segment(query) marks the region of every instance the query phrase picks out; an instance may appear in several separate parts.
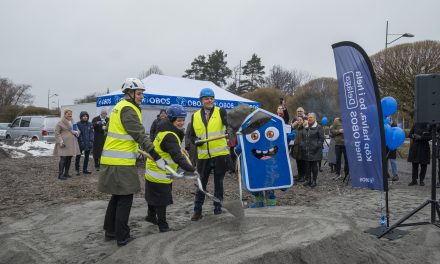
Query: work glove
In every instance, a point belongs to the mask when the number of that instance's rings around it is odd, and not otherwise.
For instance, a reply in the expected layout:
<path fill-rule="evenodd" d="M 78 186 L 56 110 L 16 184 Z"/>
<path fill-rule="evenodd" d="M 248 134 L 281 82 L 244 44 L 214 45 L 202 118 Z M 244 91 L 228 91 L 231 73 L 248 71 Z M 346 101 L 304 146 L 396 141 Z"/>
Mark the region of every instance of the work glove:
<path fill-rule="evenodd" d="M 414 134 L 413 133 L 413 138 L 417 140 L 420 140 L 422 137 L 420 135 Z"/>
<path fill-rule="evenodd" d="M 197 141 L 196 139 L 195 144 L 197 147 L 201 146 L 205 143 L 207 142 L 198 142 L 198 139 Z"/>
<path fill-rule="evenodd" d="M 158 168 L 163 169 L 161 170 L 166 170 L 166 167 L 164 166 L 168 165 L 166 161 L 162 158 L 159 158 L 161 159 L 155 161 Z"/>

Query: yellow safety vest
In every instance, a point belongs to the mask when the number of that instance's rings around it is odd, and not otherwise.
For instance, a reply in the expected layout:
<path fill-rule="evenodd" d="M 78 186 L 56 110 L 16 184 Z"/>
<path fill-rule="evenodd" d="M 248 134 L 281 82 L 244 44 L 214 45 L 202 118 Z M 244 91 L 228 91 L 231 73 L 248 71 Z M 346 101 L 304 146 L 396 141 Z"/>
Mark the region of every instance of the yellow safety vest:
<path fill-rule="evenodd" d="M 193 122 L 193 126 L 196 136 L 202 140 L 224 135 L 225 133 L 225 127 L 222 121 L 220 113 L 220 108 L 214 107 L 212 115 L 209 120 L 207 128 L 203 122 L 201 110 L 198 110 L 194 115 Z M 207 159 L 219 156 L 229 155 L 229 152 L 227 144 L 226 138 L 210 141 L 202 145 L 197 147 L 198 159 Z"/>
<path fill-rule="evenodd" d="M 163 170 L 157 167 L 155 161 L 148 159 L 146 164 L 146 168 L 145 177 L 148 181 L 156 183 L 169 184 L 174 181 L 171 179 L 167 178 L 167 173 L 170 173 L 166 170 Z M 159 132 L 153 142 L 155 151 L 164 159 L 173 170 L 177 171 L 178 165 L 172 159 L 170 154 L 162 150 L 160 146 L 165 136 L 169 134 L 173 134 L 177 139 L 180 146 L 181 141 L 176 133 L 169 131 L 162 131 L 164 132 Z"/>
<path fill-rule="evenodd" d="M 142 125 L 142 116 L 140 110 L 135 106 L 129 102 L 124 99 L 119 102 L 112 110 L 110 116 L 110 120 L 109 124 L 108 131 L 101 158 L 101 164 L 113 165 L 128 166 L 134 166 L 136 162 L 136 159 L 138 151 L 138 144 L 127 132 L 123 126 L 121 120 L 121 112 L 122 108 L 128 106 L 135 110 Z"/>

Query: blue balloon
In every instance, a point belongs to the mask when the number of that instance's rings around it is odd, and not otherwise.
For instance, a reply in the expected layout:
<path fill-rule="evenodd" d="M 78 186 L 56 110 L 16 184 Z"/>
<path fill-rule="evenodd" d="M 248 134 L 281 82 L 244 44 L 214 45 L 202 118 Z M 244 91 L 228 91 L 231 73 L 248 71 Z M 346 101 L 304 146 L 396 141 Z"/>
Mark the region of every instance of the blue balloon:
<path fill-rule="evenodd" d="M 398 127 L 392 127 L 392 135 L 390 143 L 387 147 L 391 150 L 395 150 L 404 143 L 405 139 L 405 134 L 404 130 Z"/>
<path fill-rule="evenodd" d="M 391 121 L 387 118 L 384 118 L 383 120 L 384 126 L 386 124 L 391 125 Z"/>
<path fill-rule="evenodd" d="M 322 125 L 326 126 L 327 124 L 328 126 L 328 119 L 325 115 L 322 119 L 322 122 L 321 120 Z"/>
<path fill-rule="evenodd" d="M 397 101 L 392 97 L 388 96 L 381 99 L 381 104 L 383 116 L 384 118 L 389 116 L 393 114 L 397 109 Z"/>

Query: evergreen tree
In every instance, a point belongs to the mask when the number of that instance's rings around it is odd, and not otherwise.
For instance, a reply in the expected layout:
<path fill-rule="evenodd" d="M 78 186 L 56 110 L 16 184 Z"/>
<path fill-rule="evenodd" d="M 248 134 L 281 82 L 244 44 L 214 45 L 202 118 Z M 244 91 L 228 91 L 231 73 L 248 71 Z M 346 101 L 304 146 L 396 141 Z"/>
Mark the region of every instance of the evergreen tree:
<path fill-rule="evenodd" d="M 208 56 L 208 60 L 205 69 L 205 75 L 206 73 L 207 80 L 211 81 L 217 85 L 222 86 L 226 85 L 226 80 L 230 75 L 231 77 L 232 71 L 226 66 L 227 62 L 226 63 L 225 58 L 228 56 L 221 50 L 215 50 L 213 53 Z"/>
<path fill-rule="evenodd" d="M 191 64 L 191 68 L 186 70 L 185 69 L 185 73 L 182 77 L 191 79 L 200 80 L 206 80 L 205 70 L 207 62 L 205 61 L 206 59 L 204 55 L 199 55 Z"/>
<path fill-rule="evenodd" d="M 206 80 L 211 81 L 217 85 L 222 86 L 226 85 L 226 79 L 231 76 L 232 72 L 226 65 L 228 63 L 224 59 L 228 56 L 221 50 L 216 50 L 208 56 L 208 60 L 204 55 L 197 56 L 191 64 L 191 69 L 187 69 L 182 77 L 199 80 Z"/>
<path fill-rule="evenodd" d="M 255 54 L 253 54 L 251 59 L 250 60 L 246 62 L 245 66 L 243 66 L 243 74 L 246 78 L 245 80 L 241 81 L 240 82 L 240 86 L 239 88 L 246 92 L 251 92 L 258 88 L 263 84 L 264 84 L 264 79 L 263 75 L 265 74 L 263 65 L 261 65 L 261 58 L 260 58 Z"/>

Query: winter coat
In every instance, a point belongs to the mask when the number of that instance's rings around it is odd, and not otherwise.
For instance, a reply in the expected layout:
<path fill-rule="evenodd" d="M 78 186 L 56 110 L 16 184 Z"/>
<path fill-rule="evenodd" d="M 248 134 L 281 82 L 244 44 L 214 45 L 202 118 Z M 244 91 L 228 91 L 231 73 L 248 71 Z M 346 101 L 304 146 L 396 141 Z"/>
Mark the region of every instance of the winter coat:
<path fill-rule="evenodd" d="M 55 137 L 56 143 L 54 149 L 53 156 L 75 156 L 80 154 L 80 150 L 76 136 L 72 132 L 72 123 L 64 117 L 56 124 L 55 130 Z M 62 142 L 66 147 L 60 147 Z"/>
<path fill-rule="evenodd" d="M 140 191 L 140 182 L 136 166 L 129 166 L 109 165 L 101 164 L 101 168 L 98 183 L 98 190 L 105 193 L 119 195 L 124 195 L 133 194 Z M 160 157 L 158 155 L 154 150 L 154 146 L 145 132 L 145 130 L 135 110 L 127 106 L 122 108 L 121 113 L 121 121 L 128 134 L 147 152 L 156 160 Z"/>
<path fill-rule="evenodd" d="M 303 160 L 310 161 L 317 161 L 322 160 L 322 151 L 324 139 L 324 135 L 323 128 L 316 122 L 310 127 L 307 122 L 304 123 L 304 127 L 301 132 L 302 139 L 299 144 L 301 153 Z"/>
<path fill-rule="evenodd" d="M 93 117 L 92 123 L 94 131 L 93 153 L 97 153 L 99 157 L 100 156 L 105 142 L 106 136 L 106 129 L 103 129 L 103 126 L 107 126 L 109 122 L 109 118 L 107 116 L 104 120 L 100 115 L 94 118 Z"/>
<path fill-rule="evenodd" d="M 302 132 L 304 128 L 304 126 L 303 125 L 300 125 L 296 126 L 296 135 L 297 135 L 294 141 L 294 144 L 291 150 L 291 154 L 294 159 L 299 160 L 303 160 L 302 152 L 301 151 L 300 147 L 300 143 L 302 140 Z"/>
<path fill-rule="evenodd" d="M 145 190 L 145 199 L 149 205 L 160 206 L 165 206 L 173 203 L 172 194 L 172 184 L 164 184 L 151 182 L 146 179 Z M 186 171 L 193 172 L 195 171 L 195 168 L 188 163 L 186 159 L 183 155 L 181 151 L 181 147 L 176 137 L 172 134 L 167 134 L 163 139 L 159 147 L 165 152 L 169 153 L 175 163 L 182 169 Z M 184 132 L 175 127 L 167 118 L 161 120 L 158 124 L 157 129 L 157 133 L 165 131 L 170 131 L 176 133 L 181 141 L 182 143 L 184 136 Z"/>
<path fill-rule="evenodd" d="M 94 132 L 92 123 L 91 123 L 87 121 L 82 121 L 78 122 L 77 123 L 78 129 L 80 133 L 78 137 L 78 142 L 80 149 L 81 153 L 83 151 L 88 151 L 92 149 L 93 148 L 94 140 Z"/>
<path fill-rule="evenodd" d="M 335 118 L 335 119 L 333 123 L 330 128 L 330 133 L 332 137 L 333 137 L 335 141 L 335 145 L 344 145 L 344 135 L 343 131 L 341 134 L 340 129 L 343 129 L 342 122 L 340 118 Z"/>
<path fill-rule="evenodd" d="M 162 119 L 161 120 L 158 114 L 157 117 L 153 122 L 150 128 L 150 140 L 153 141 L 154 141 L 155 138 L 158 132 L 158 124 Z"/>
<path fill-rule="evenodd" d="M 411 129 L 409 135 L 410 141 L 410 145 L 408 157 L 408 162 L 424 164 L 430 164 L 430 151 L 429 140 L 431 140 L 431 133 L 429 124 L 416 123 Z"/>

